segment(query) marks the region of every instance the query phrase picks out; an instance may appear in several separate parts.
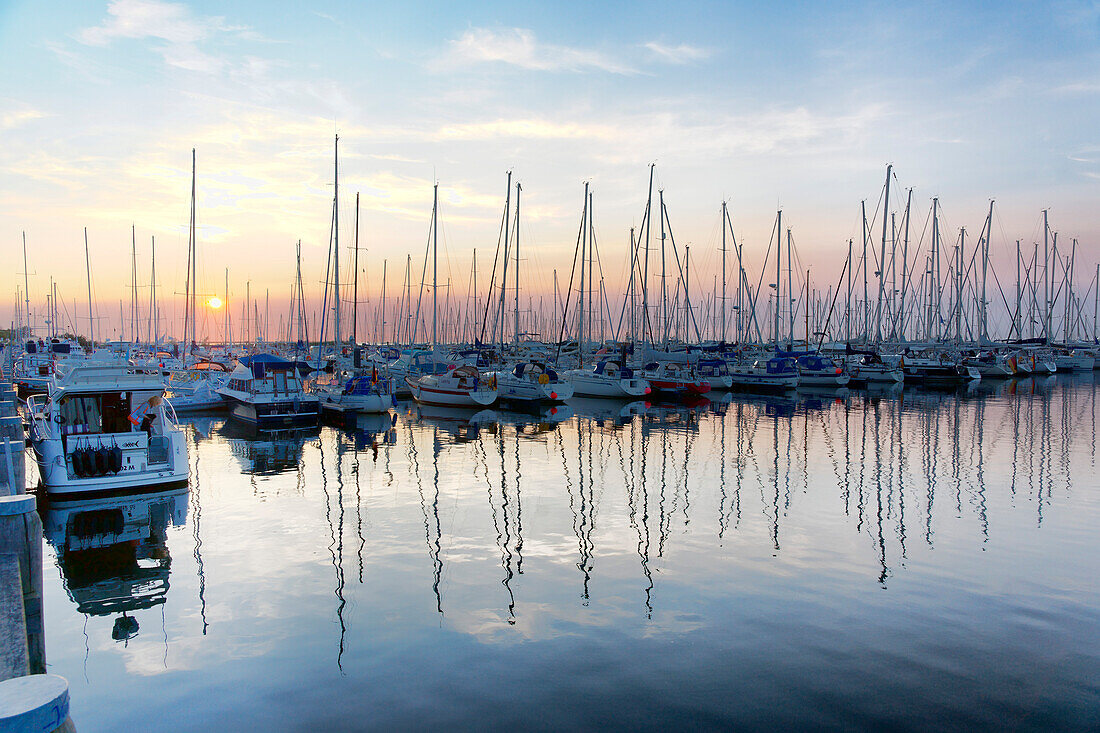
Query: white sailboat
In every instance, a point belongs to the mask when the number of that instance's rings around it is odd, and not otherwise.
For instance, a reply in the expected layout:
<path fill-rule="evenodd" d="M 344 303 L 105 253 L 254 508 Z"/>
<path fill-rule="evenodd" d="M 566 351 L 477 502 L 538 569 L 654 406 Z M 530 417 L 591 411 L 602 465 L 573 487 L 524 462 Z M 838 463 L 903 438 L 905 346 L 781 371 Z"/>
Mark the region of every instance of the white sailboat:
<path fill-rule="evenodd" d="M 498 395 L 496 387 L 482 377 L 475 366 L 466 365 L 451 369 L 434 364 L 431 372 L 415 378 L 406 376 L 405 381 L 416 401 L 423 404 L 460 407 L 483 407 L 495 403 Z M 434 358 L 438 341 L 437 263 L 438 259 L 438 182 L 433 189 L 432 240 L 432 331 L 431 352 Z"/>

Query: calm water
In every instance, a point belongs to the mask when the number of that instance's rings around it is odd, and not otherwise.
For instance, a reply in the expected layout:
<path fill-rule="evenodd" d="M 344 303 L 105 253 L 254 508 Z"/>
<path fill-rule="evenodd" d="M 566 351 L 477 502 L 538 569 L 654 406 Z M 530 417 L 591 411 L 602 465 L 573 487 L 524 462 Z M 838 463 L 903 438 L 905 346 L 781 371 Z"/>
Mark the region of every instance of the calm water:
<path fill-rule="evenodd" d="M 585 401 L 539 416 L 401 407 L 395 422 L 364 419 L 355 433 L 331 429 L 256 441 L 219 418 L 190 420 L 192 479 L 190 492 L 52 507 L 47 511 L 46 632 L 49 669 L 70 679 L 73 717 L 80 730 L 506 728 L 792 726 L 822 728 L 1079 728 L 1100 726 L 1100 496 L 1095 445 L 1097 388 L 1091 375 L 983 385 L 965 392 L 804 393 L 796 399 L 734 397 L 690 409 Z M 116 533 L 117 545 L 83 552 L 65 547 L 100 532 Z"/>

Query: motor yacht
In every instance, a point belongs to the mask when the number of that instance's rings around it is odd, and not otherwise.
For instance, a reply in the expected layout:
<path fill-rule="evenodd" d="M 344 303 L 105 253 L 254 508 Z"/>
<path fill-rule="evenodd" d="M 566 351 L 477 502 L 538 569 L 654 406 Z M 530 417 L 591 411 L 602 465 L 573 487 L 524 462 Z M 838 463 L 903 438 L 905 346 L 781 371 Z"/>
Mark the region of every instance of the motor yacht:
<path fill-rule="evenodd" d="M 763 392 L 780 392 L 796 388 L 799 383 L 799 372 L 794 359 L 776 356 L 767 359 L 761 358 L 753 361 L 730 365 L 730 372 L 734 389 Z"/>
<path fill-rule="evenodd" d="M 42 484 L 48 494 L 76 498 L 108 492 L 116 493 L 144 489 L 162 490 L 187 485 L 189 471 L 185 435 L 178 427 L 170 402 L 164 399 L 165 387 L 158 371 L 124 365 L 81 365 L 59 370 L 50 384 L 48 394 L 30 396 L 27 404 L 30 421 L 30 440 Z"/>
<path fill-rule="evenodd" d="M 299 427 L 312 427 L 319 424 L 320 410 L 318 397 L 305 392 L 295 363 L 269 354 L 258 354 L 241 359 L 225 384 L 216 391 L 229 403 L 231 417 L 256 426 L 259 430 L 284 429 Z"/>

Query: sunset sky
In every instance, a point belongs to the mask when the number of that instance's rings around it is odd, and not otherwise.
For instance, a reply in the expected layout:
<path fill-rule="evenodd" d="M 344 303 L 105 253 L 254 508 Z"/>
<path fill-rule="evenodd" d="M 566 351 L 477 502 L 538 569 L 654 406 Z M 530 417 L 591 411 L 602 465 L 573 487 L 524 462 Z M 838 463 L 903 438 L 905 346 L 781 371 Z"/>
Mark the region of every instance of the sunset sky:
<path fill-rule="evenodd" d="M 894 210 L 913 186 L 915 241 L 937 195 L 951 240 L 962 226 L 977 237 L 991 197 L 998 202 L 993 234 L 994 260 L 1006 289 L 1015 278 L 1014 243 L 1040 240 L 1043 207 L 1063 242 L 1078 237 L 1081 280 L 1090 280 L 1100 251 L 1100 4 L 1075 2 L 902 4 L 760 3 L 311 3 L 6 0 L 0 6 L 0 218 L 3 263 L 0 317 L 6 325 L 23 278 L 21 235 L 26 231 L 32 308 L 42 311 L 51 275 L 69 308 L 86 308 L 83 230 L 87 226 L 95 293 L 105 330 L 129 296 L 131 225 L 136 227 L 141 298 L 148 299 L 150 236 L 158 238 L 157 284 L 167 316 L 184 284 L 192 147 L 197 150 L 200 291 L 221 294 L 227 267 L 234 302 L 250 287 L 284 303 L 294 277 L 294 243 L 302 239 L 307 298 L 318 301 L 330 220 L 333 134 L 341 134 L 341 243 L 352 244 L 355 192 L 361 193 L 361 287 L 376 295 L 384 259 L 389 260 L 391 293 L 397 293 L 407 253 L 418 276 L 428 230 L 433 180 L 440 182 L 447 267 L 459 295 L 465 292 L 473 247 L 486 259 L 496 243 L 508 169 L 523 186 L 524 287 L 532 293 L 551 290 L 551 269 L 570 267 L 585 180 L 593 185 L 600 252 L 611 289 L 625 279 L 630 228 L 643 216 L 649 163 L 655 163 L 678 245 L 692 245 L 693 278 L 709 291 L 716 271 L 720 205 L 725 198 L 755 281 L 778 206 L 816 283 L 836 280 L 849 236 L 858 239 L 860 200 L 877 207 L 888 162 L 896 168 Z"/>

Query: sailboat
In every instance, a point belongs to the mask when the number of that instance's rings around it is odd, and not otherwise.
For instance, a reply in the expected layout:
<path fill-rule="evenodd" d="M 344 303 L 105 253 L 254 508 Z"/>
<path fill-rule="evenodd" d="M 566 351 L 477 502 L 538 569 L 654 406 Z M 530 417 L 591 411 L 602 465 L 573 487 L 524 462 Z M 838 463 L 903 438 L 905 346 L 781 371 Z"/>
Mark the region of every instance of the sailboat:
<path fill-rule="evenodd" d="M 490 405 L 497 401 L 498 394 L 496 386 L 491 380 L 484 379 L 475 366 L 465 365 L 454 368 L 433 363 L 432 371 L 415 379 L 407 375 L 405 379 L 414 399 L 419 403 L 433 405 L 476 408 Z M 432 332 L 431 351 L 434 363 L 438 342 L 438 309 L 437 286 L 438 236 L 438 182 L 433 187 L 432 237 Z"/>
<path fill-rule="evenodd" d="M 519 406 L 527 406 L 545 403 L 564 402 L 573 396 L 574 388 L 572 384 L 562 379 L 555 370 L 542 360 L 521 357 L 519 361 L 511 361 L 503 369 L 487 374 L 496 384 L 500 399 Z M 521 353 L 519 305 L 520 280 L 519 275 L 520 256 L 519 252 L 520 236 L 519 220 L 521 184 L 516 184 L 516 207 L 514 237 L 509 237 L 509 213 L 511 198 L 511 172 L 509 172 L 504 217 L 504 262 L 497 327 L 501 336 L 501 353 L 503 353 L 504 309 L 507 289 L 509 260 L 514 256 L 514 280 L 515 288 L 513 345 L 517 353 Z"/>
<path fill-rule="evenodd" d="M 334 147 L 334 192 L 330 257 L 333 275 L 333 292 L 332 299 L 335 316 L 335 325 L 333 339 L 335 382 L 314 382 L 312 393 L 319 399 L 321 408 L 330 413 L 340 414 L 355 413 L 384 413 L 396 404 L 392 380 L 384 374 L 380 376 L 376 366 L 368 373 L 359 373 L 345 380 L 340 377 L 348 375 L 341 367 L 341 347 L 339 266 L 338 184 L 338 135 Z M 359 210 L 357 194 L 355 224 L 356 240 L 355 244 L 356 258 L 358 250 Z M 328 298 L 328 280 L 326 276 L 326 306 Z M 358 274 L 356 270 L 355 277 L 357 290 Z M 322 343 L 324 328 L 322 323 Z"/>
<path fill-rule="evenodd" d="M 649 395 L 652 391 L 651 385 L 645 377 L 627 365 L 627 345 L 623 344 L 622 357 L 608 356 L 599 359 L 590 367 L 585 366 L 585 352 L 589 335 L 586 328 L 587 321 L 584 303 L 586 274 L 590 282 L 592 276 L 590 270 L 591 215 L 592 197 L 589 190 L 589 184 L 585 183 L 581 225 L 577 240 L 575 257 L 579 262 L 580 285 L 578 289 L 579 301 L 577 308 L 577 331 L 576 350 L 573 354 L 572 343 L 563 340 L 568 320 L 568 297 L 562 316 L 562 329 L 559 338 L 559 349 L 562 356 L 569 354 L 577 358 L 577 367 L 563 372 L 562 377 L 572 385 L 576 396 L 628 399 L 635 399 Z"/>

